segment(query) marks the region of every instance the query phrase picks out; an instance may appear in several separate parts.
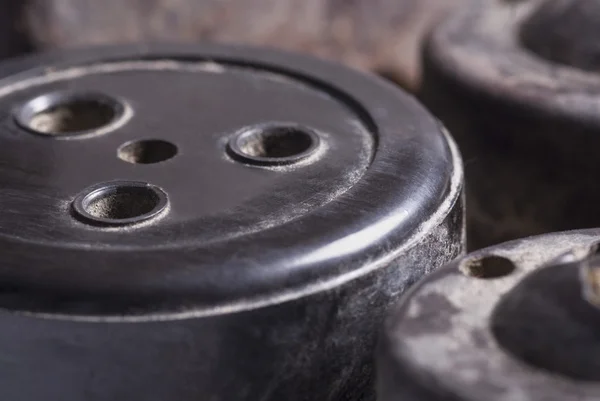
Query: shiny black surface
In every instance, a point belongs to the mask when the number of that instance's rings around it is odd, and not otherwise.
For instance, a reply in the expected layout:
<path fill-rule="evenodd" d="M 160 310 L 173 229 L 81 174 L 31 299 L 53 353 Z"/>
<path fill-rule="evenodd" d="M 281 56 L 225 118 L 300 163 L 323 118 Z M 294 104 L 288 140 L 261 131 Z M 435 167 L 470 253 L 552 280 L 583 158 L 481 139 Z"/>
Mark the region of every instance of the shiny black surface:
<path fill-rule="evenodd" d="M 394 86 L 342 67 L 289 54 L 249 48 L 160 46 L 149 48 L 111 48 L 41 56 L 3 64 L 0 90 L 0 298 L 0 395 L 10 401 L 60 400 L 65 401 L 199 401 L 373 401 L 373 357 L 378 330 L 388 306 L 422 276 L 458 256 L 464 249 L 462 169 L 457 149 L 434 118 Z M 124 107 L 116 120 L 93 116 L 94 102 L 55 108 L 28 118 L 55 135 L 34 135 L 14 121 L 21 107 L 44 93 L 101 93 Z M 229 146 L 248 130 L 255 132 L 237 143 L 251 158 L 233 158 Z M 95 130 L 86 129 L 99 122 L 107 123 Z"/>
<path fill-rule="evenodd" d="M 412 98 L 381 80 L 326 63 L 294 55 L 255 49 L 157 46 L 99 50 L 41 56 L 17 62 L 32 69 L 13 76 L 14 64 L 5 66 L 0 92 L 2 159 L 0 163 L 0 184 L 3 194 L 0 215 L 0 280 L 26 292 L 39 290 L 92 298 L 105 294 L 144 302 L 183 300 L 207 306 L 262 297 L 323 283 L 361 268 L 366 252 L 373 262 L 416 232 L 420 223 L 436 209 L 449 190 L 452 157 L 436 120 L 428 116 Z M 130 115 L 105 133 L 64 138 L 38 137 L 18 127 L 12 112 L 29 99 L 65 88 L 71 91 L 98 91 L 126 102 Z M 126 229 L 108 229 L 82 223 L 69 214 L 71 202 L 86 186 L 117 179 L 147 182 L 162 188 L 170 199 L 170 210 L 159 219 Z M 226 143 L 239 129 L 267 121 L 284 121 L 305 125 L 322 133 L 323 149 L 306 161 L 283 169 L 258 167 L 235 162 L 226 155 Z M 115 156 L 120 145 L 137 139 L 162 139 L 174 143 L 180 152 L 170 160 L 150 165 L 125 163 Z"/>

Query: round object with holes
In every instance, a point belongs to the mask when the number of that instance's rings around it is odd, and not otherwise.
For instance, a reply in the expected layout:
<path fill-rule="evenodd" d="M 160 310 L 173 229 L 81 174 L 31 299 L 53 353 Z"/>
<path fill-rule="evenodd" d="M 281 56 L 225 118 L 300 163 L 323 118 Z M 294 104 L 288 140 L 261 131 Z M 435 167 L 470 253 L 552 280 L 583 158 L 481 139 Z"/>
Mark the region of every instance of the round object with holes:
<path fill-rule="evenodd" d="M 385 81 L 335 65 L 295 55 L 251 48 L 154 46 L 97 49 L 34 56 L 0 66 L 1 205 L 0 212 L 0 386 L 4 398 L 16 401 L 59 399 L 64 401 L 165 400 L 363 400 L 372 397 L 372 359 L 376 330 L 389 303 L 424 274 L 456 257 L 463 248 L 462 167 L 455 145 L 439 124 L 412 98 Z"/>
<path fill-rule="evenodd" d="M 412 288 L 388 319 L 379 352 L 378 401 L 440 401 L 445 400 L 468 401 L 531 401 L 600 400 L 599 372 L 600 362 L 600 342 L 597 335 L 600 325 L 600 259 L 599 255 L 600 229 L 592 229 L 548 234 L 509 242 L 480 250 L 459 259 L 433 273 Z"/>
<path fill-rule="evenodd" d="M 596 40 L 600 31 L 600 2 L 593 0 L 530 0 L 526 1 L 481 0 L 472 2 L 436 28 L 430 37 L 424 52 L 424 78 L 421 97 L 426 106 L 446 124 L 456 139 L 465 161 L 466 186 L 469 203 L 467 222 L 470 246 L 474 249 L 521 237 L 564 230 L 600 227 L 600 212 L 597 205 L 600 200 L 596 173 L 600 168 L 596 150 L 600 145 L 600 118 L 597 111 L 600 103 L 600 51 Z"/>

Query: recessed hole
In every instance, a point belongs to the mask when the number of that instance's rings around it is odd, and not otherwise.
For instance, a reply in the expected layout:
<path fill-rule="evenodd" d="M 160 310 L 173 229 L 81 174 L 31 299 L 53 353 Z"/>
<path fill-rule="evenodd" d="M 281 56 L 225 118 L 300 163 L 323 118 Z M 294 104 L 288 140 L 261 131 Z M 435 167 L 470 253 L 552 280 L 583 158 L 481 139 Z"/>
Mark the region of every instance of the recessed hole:
<path fill-rule="evenodd" d="M 93 222 L 117 225 L 141 222 L 155 216 L 167 207 L 167 195 L 159 188 L 145 183 L 127 182 L 113 182 L 92 187 L 86 190 L 76 198 L 73 205 L 76 212 L 82 217 Z"/>
<path fill-rule="evenodd" d="M 141 140 L 123 144 L 118 150 L 118 157 L 127 162 L 137 164 L 149 164 L 158 163 L 169 159 L 173 157 L 177 154 L 177 148 L 173 143 L 162 140 Z"/>
<path fill-rule="evenodd" d="M 301 154 L 310 148 L 313 144 L 313 138 L 306 131 L 292 127 L 272 127 L 261 130 L 257 130 L 251 135 L 245 135 L 239 143 L 240 148 L 245 154 L 253 157 L 270 158 L 284 158 Z"/>
<path fill-rule="evenodd" d="M 35 98 L 27 102 L 16 114 L 16 119 L 19 125 L 35 133 L 47 135 L 61 135 L 89 133 L 104 127 L 110 124 L 123 115 L 124 108 L 122 104 L 113 98 L 97 93 L 52 92 Z"/>
<path fill-rule="evenodd" d="M 492 255 L 477 258 L 467 259 L 461 262 L 459 269 L 465 274 L 469 276 L 484 279 L 491 279 L 504 277 L 510 275 L 516 268 L 515 264 L 509 259 L 503 257 Z"/>
<path fill-rule="evenodd" d="M 229 150 L 233 156 L 247 162 L 259 164 L 286 164 L 298 161 L 312 154 L 317 148 L 320 142 L 319 137 L 313 130 L 296 125 L 275 124 L 253 127 L 242 131 L 232 138 L 229 143 Z"/>

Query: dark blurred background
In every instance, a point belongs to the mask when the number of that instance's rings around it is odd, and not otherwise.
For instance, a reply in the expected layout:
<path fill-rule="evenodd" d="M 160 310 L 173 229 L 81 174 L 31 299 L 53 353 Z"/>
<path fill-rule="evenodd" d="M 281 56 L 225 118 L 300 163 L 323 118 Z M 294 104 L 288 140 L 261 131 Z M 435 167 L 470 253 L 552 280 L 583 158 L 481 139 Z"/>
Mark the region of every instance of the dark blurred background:
<path fill-rule="evenodd" d="M 104 44 L 161 41 L 179 41 L 188 42 L 211 41 L 272 46 L 311 54 L 341 61 L 356 68 L 373 71 L 387 77 L 409 90 L 414 90 L 419 84 L 418 44 L 429 27 L 451 9 L 465 0 L 0 0 L 0 57 L 7 57 L 34 51 Z"/>

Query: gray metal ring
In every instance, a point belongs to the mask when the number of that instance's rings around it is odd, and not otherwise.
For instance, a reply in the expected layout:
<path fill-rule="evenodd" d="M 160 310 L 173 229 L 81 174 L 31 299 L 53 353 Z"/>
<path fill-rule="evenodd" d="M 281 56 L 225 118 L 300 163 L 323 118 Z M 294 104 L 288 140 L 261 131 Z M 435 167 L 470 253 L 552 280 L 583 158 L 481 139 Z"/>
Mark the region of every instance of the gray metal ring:
<path fill-rule="evenodd" d="M 21 127 L 32 133 L 45 136 L 58 137 L 65 137 L 84 136 L 107 132 L 118 126 L 120 121 L 126 117 L 126 108 L 124 102 L 113 97 L 100 93 L 94 92 L 56 91 L 37 96 L 29 100 L 22 105 L 15 111 L 14 116 L 16 123 Z M 88 123 L 89 127 L 82 129 L 62 130 L 42 130 L 32 124 L 33 120 L 42 113 L 47 113 L 54 109 L 76 105 L 78 103 L 85 103 L 94 104 L 99 107 L 98 112 L 105 113 L 105 116 L 100 116 L 97 121 Z"/>
<path fill-rule="evenodd" d="M 231 157 L 241 162 L 258 165 L 285 165 L 292 164 L 305 159 L 315 153 L 321 144 L 320 138 L 316 131 L 307 127 L 291 123 L 270 123 L 257 125 L 240 130 L 231 138 L 228 144 L 228 152 Z M 279 149 L 282 151 L 269 153 L 268 142 L 277 147 L 276 141 L 280 142 Z"/>
<path fill-rule="evenodd" d="M 89 222 L 105 225 L 128 225 L 142 222 L 159 215 L 168 205 L 168 196 L 163 190 L 156 186 L 144 182 L 130 181 L 114 181 L 91 186 L 80 193 L 73 202 L 73 209 L 78 216 Z M 111 217 L 110 206 L 105 203 L 113 200 L 115 208 L 125 208 L 129 214 L 116 213 Z M 94 206 L 103 201 L 105 205 Z"/>

